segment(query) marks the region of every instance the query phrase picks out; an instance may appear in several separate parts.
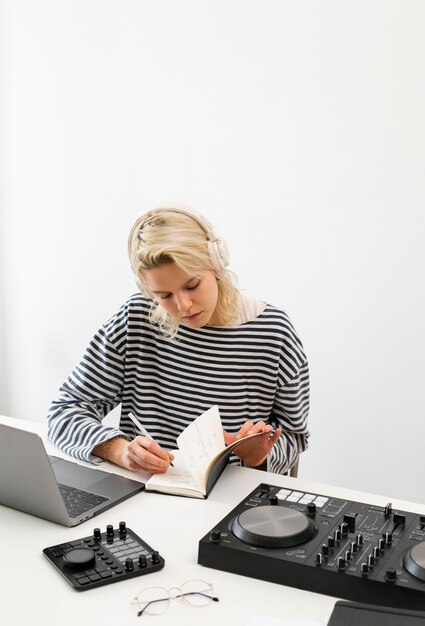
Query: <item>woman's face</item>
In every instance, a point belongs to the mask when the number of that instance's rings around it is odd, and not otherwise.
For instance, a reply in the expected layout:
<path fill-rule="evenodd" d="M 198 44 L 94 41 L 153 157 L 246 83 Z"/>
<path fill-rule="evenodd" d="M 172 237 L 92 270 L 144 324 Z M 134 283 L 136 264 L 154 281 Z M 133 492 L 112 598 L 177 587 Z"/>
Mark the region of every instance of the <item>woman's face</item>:
<path fill-rule="evenodd" d="M 200 328 L 207 324 L 218 325 L 218 320 L 214 317 L 218 296 L 218 284 L 216 275 L 213 270 L 204 270 L 194 275 L 190 275 L 173 263 L 169 263 L 143 272 L 146 283 L 155 300 L 171 315 L 192 328 Z"/>

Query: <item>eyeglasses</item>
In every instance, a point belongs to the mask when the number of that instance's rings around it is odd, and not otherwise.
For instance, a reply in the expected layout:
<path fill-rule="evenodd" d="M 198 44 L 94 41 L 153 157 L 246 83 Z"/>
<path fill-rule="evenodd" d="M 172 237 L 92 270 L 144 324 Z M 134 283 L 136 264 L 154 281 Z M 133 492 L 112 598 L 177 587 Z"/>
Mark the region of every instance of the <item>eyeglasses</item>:
<path fill-rule="evenodd" d="M 144 589 L 132 600 L 132 604 L 136 604 L 139 609 L 137 615 L 140 616 L 145 613 L 152 615 L 158 615 L 163 613 L 167 610 L 172 599 L 180 599 L 189 606 L 198 607 L 202 607 L 207 605 L 213 601 L 218 603 L 219 599 L 213 595 L 213 585 L 201 580 L 189 580 L 182 584 L 181 587 L 174 587 L 167 589 L 160 587 L 152 587 Z"/>

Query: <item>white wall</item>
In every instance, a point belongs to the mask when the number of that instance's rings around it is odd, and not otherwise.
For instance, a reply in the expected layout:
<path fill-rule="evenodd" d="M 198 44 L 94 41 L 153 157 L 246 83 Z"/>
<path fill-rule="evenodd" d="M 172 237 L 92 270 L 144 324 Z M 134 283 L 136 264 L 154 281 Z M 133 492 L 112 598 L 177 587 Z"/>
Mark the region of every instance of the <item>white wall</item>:
<path fill-rule="evenodd" d="M 190 204 L 208 216 L 228 241 L 242 288 L 287 310 L 303 340 L 312 367 L 311 449 L 302 457 L 301 476 L 423 502 L 424 448 L 424 366 L 425 40 L 423 34 L 425 3 L 420 0 L 313 1 L 259 0 L 6 0 L 0 4 L 1 110 L 1 350 L 0 413 L 41 421 L 58 387 L 80 357 L 90 336 L 135 289 L 126 254 L 127 234 L 135 218 L 152 204 L 171 199 Z"/>

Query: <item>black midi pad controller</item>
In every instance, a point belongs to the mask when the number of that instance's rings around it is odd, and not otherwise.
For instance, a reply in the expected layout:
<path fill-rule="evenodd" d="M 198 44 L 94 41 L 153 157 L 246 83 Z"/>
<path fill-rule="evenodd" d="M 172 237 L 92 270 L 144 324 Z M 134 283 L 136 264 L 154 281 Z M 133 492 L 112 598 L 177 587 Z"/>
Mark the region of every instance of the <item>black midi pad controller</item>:
<path fill-rule="evenodd" d="M 327 496 L 261 484 L 206 535 L 199 541 L 198 562 L 204 566 L 349 600 L 409 609 L 425 609 L 425 515 L 393 510 L 391 503 L 384 507 Z"/>
<path fill-rule="evenodd" d="M 164 567 L 165 562 L 163 558 L 121 521 L 118 529 L 114 529 L 112 525 L 108 525 L 105 532 L 101 532 L 99 528 L 95 528 L 92 535 L 81 539 L 45 548 L 42 553 L 64 577 L 75 590 L 85 590 L 158 571 Z"/>

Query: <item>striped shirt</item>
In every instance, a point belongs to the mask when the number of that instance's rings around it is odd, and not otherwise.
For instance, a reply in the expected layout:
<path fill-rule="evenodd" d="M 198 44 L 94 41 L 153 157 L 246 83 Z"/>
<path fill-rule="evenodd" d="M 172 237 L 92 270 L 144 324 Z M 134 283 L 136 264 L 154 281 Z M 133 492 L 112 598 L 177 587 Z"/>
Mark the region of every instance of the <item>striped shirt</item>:
<path fill-rule="evenodd" d="M 307 420 L 309 405 L 309 381 L 308 366 L 302 345 L 285 312 L 269 305 L 253 320 L 229 328 L 206 326 L 195 329 L 181 325 L 174 339 L 166 338 L 148 318 L 153 301 L 135 293 L 121 308 L 93 337 L 80 363 L 61 387 L 58 398 L 52 402 L 48 417 L 48 432 L 50 440 L 63 451 L 82 460 L 93 461 L 92 452 L 95 446 L 115 436 L 125 435 L 132 440 L 138 433 L 127 413 L 133 412 L 157 442 L 166 449 L 176 449 L 176 438 L 194 419 L 213 405 L 218 405 L 223 427 L 231 433 L 237 433 L 247 420 L 272 422 L 283 429 L 283 433 L 267 457 L 267 471 L 285 473 L 308 444 Z M 103 418 L 121 403 L 119 430 L 102 423 Z"/>

